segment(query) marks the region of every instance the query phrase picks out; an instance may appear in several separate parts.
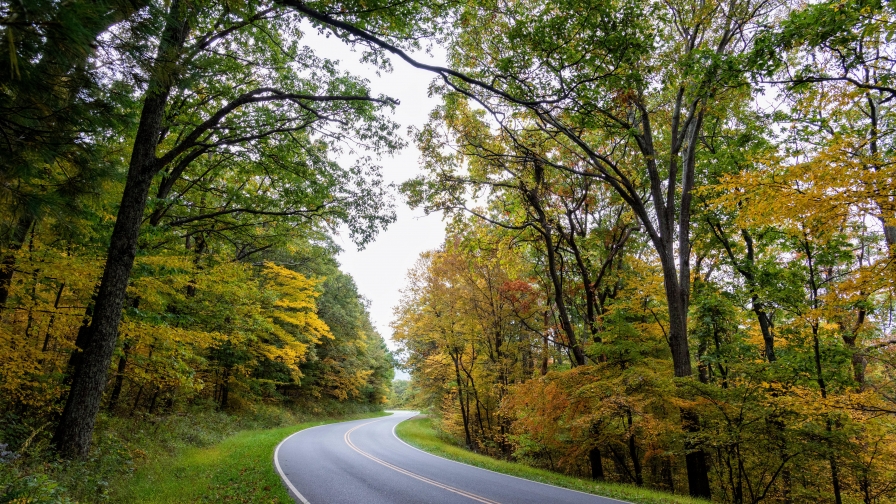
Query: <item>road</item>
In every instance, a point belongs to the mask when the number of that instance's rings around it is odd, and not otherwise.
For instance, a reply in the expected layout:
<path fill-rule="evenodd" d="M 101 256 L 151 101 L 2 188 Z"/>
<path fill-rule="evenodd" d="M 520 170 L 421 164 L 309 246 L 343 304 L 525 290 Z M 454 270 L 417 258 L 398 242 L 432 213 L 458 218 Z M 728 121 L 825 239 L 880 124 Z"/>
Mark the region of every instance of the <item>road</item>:
<path fill-rule="evenodd" d="M 485 504 L 616 504 L 621 501 L 568 490 L 496 473 L 455 462 L 423 452 L 404 443 L 394 435 L 394 427 L 400 422 L 413 416 L 413 412 L 398 412 L 387 417 L 324 425 L 301 431 L 288 438 L 277 447 L 274 457 L 275 466 L 297 502 L 304 504 L 463 504 L 479 502 Z"/>

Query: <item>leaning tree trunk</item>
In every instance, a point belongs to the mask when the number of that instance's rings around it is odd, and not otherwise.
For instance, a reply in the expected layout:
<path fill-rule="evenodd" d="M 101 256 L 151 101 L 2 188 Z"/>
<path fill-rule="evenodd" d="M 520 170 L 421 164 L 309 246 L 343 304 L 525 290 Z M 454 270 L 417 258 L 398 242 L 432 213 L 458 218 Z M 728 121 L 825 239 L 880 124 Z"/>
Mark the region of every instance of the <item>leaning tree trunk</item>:
<path fill-rule="evenodd" d="M 78 364 L 61 419 L 53 438 L 53 443 L 62 456 L 84 458 L 89 452 L 96 416 L 99 410 L 111 358 L 116 345 L 123 304 L 136 253 L 139 232 L 152 180 L 157 171 L 156 147 L 166 106 L 173 83 L 177 57 L 184 44 L 188 28 L 184 18 L 185 7 L 180 0 L 174 0 L 171 4 L 168 17 L 154 64 L 153 75 L 145 95 L 139 126 L 134 142 L 127 180 L 112 235 L 103 276 L 97 296 L 87 342 Z"/>

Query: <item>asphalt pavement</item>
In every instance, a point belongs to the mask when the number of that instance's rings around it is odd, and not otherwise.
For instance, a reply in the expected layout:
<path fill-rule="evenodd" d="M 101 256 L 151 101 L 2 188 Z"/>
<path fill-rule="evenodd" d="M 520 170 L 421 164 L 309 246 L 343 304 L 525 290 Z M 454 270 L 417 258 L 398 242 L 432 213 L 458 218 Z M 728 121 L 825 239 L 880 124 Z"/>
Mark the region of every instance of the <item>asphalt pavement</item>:
<path fill-rule="evenodd" d="M 485 504 L 617 504 L 622 501 L 578 492 L 484 470 L 425 453 L 406 444 L 395 436 L 393 427 L 416 413 L 401 411 L 387 417 L 329 424 L 300 431 L 283 441 L 275 450 L 274 463 L 295 501 L 304 504 L 462 504 L 479 502 Z"/>

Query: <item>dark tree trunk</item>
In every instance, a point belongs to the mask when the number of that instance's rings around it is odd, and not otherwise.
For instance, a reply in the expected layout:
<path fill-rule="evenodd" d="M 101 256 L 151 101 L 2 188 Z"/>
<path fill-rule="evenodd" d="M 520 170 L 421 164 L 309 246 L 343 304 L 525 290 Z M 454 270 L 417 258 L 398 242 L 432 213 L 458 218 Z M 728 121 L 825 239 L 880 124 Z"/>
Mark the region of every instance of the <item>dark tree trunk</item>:
<path fill-rule="evenodd" d="M 548 271 L 553 288 L 555 305 L 557 309 L 562 329 L 567 337 L 576 365 L 584 365 L 586 361 L 584 351 L 578 340 L 571 322 L 566 304 L 563 296 L 562 279 L 559 272 L 553 238 L 552 228 L 542 207 L 537 190 L 526 190 L 526 197 L 538 216 L 538 222 L 541 227 L 539 232 L 543 239 L 546 250 Z"/>
<path fill-rule="evenodd" d="M 819 283 L 817 279 L 814 252 L 810 244 L 808 235 L 804 234 L 804 239 L 802 246 L 806 256 L 809 276 L 809 294 L 813 309 L 819 309 Z M 819 324 L 818 320 L 814 320 L 811 325 L 813 340 L 813 349 L 816 372 L 816 377 L 822 400 L 827 398 L 826 380 L 824 378 L 820 349 Z M 832 453 L 829 458 L 832 485 L 836 504 L 842 504 L 841 489 L 838 464 Z M 826 430 L 830 436 L 833 431 L 833 422 L 829 417 L 826 422 Z M 830 447 L 830 438 L 826 442 Z"/>
<path fill-rule="evenodd" d="M 675 491 L 674 479 L 673 474 L 672 461 L 667 458 L 664 458 L 661 463 L 661 469 L 660 471 L 662 479 L 667 488 L 670 493 L 674 493 Z"/>
<path fill-rule="evenodd" d="M 600 449 L 596 447 L 590 449 L 588 455 L 591 468 L 592 479 L 600 481 L 603 481 L 605 477 L 602 462 L 602 455 Z"/>
<path fill-rule="evenodd" d="M 599 271 L 593 280 L 588 262 L 577 244 L 576 236 L 584 236 L 588 231 L 581 226 L 577 226 L 571 209 L 567 209 L 567 221 L 569 225 L 568 233 L 561 233 L 562 238 L 568 243 L 575 259 L 582 281 L 586 304 L 585 321 L 591 335 L 592 341 L 596 343 L 602 343 L 596 316 L 604 314 L 604 304 L 605 298 L 599 298 L 596 292 L 607 292 L 603 285 L 604 278 L 607 272 L 611 270 L 613 262 L 624 246 L 630 234 L 625 227 L 617 238 L 614 231 L 613 239 L 608 247 L 607 256 L 604 260 Z M 599 362 L 606 362 L 607 358 L 605 354 L 601 354 L 597 357 Z"/>
<path fill-rule="evenodd" d="M 64 387 L 70 387 L 73 381 L 75 373 L 80 364 L 82 354 L 90 341 L 90 321 L 92 317 L 98 288 L 95 291 L 85 310 L 85 314 L 80 325 L 76 336 L 75 347 L 71 353 L 65 370 L 63 374 L 62 383 Z M 60 403 L 64 400 L 66 396 L 64 395 L 60 397 Z"/>
<path fill-rule="evenodd" d="M 51 316 L 49 321 L 47 327 L 44 340 L 42 347 L 42 352 L 46 352 L 48 350 L 51 339 L 51 333 L 56 317 L 55 311 Z M 56 295 L 54 303 L 54 310 L 58 310 L 60 301 L 65 287 L 65 282 L 61 283 Z"/>
<path fill-rule="evenodd" d="M 24 243 L 28 233 L 35 221 L 33 215 L 27 214 L 19 218 L 13 232 L 5 254 L 0 262 L 0 310 L 4 309 L 8 298 L 16 263 L 16 255 Z"/>
<path fill-rule="evenodd" d="M 138 389 L 132 408 L 130 415 L 133 416 L 136 412 L 140 402 L 144 388 L 144 384 L 143 386 L 142 383 Z"/>
<path fill-rule="evenodd" d="M 227 407 L 229 398 L 229 380 L 230 376 L 229 369 L 225 368 L 223 372 L 221 388 L 221 396 L 220 409 L 223 410 Z"/>
<path fill-rule="evenodd" d="M 653 160 L 648 157 L 648 170 L 651 175 L 656 210 L 659 217 L 658 229 L 649 235 L 661 261 L 669 318 L 669 345 L 673 360 L 674 376 L 679 378 L 690 377 L 692 372 L 688 339 L 688 312 L 690 296 L 690 205 L 694 183 L 695 157 L 698 132 L 702 126 L 703 115 L 701 111 L 690 117 L 681 143 L 672 149 L 667 191 L 667 197 L 663 198 L 660 180 Z M 699 445 L 689 441 L 685 443 L 687 476 L 690 496 L 709 499 L 711 495 L 707 457 Z M 682 409 L 681 414 L 684 431 L 688 434 L 695 434 L 700 430 L 696 413 Z M 677 223 L 675 217 L 675 174 L 678 170 L 679 151 L 681 154 L 681 193 Z M 645 154 L 654 154 L 649 122 L 649 117 L 644 113 L 645 135 L 643 142 Z M 679 138 L 678 125 L 679 117 L 673 119 L 673 138 Z M 673 246 L 677 230 L 677 247 Z M 642 217 L 642 223 L 646 225 L 647 221 Z M 646 212 L 635 212 L 646 216 Z"/>
<path fill-rule="evenodd" d="M 696 444 L 688 440 L 685 444 L 686 454 L 685 459 L 688 477 L 689 493 L 692 496 L 699 496 L 708 498 L 711 494 L 711 490 L 708 477 L 709 469 L 705 452 Z M 694 434 L 700 431 L 695 414 L 686 410 L 682 410 L 682 417 L 683 426 L 686 434 Z"/>
<path fill-rule="evenodd" d="M 739 261 L 736 257 L 730 241 L 724 232 L 721 225 L 710 222 L 710 226 L 717 239 L 722 245 L 734 268 L 744 279 L 750 293 L 752 309 L 757 318 L 764 341 L 764 353 L 768 362 L 776 362 L 776 356 L 774 348 L 774 339 L 771 320 L 764 304 L 759 297 L 759 288 L 755 276 L 756 269 L 754 244 L 751 234 L 745 229 L 739 230 L 746 246 L 746 256 L 744 262 Z"/>
<path fill-rule="evenodd" d="M 547 374 L 548 370 L 550 348 L 548 335 L 549 315 L 549 310 L 545 309 L 543 316 L 543 324 L 542 345 L 542 357 L 540 371 L 540 375 L 543 376 Z"/>
<path fill-rule="evenodd" d="M 155 391 L 151 399 L 150 404 L 148 410 L 148 412 L 151 416 L 155 411 L 156 401 L 161 390 L 158 386 L 156 386 Z"/>
<path fill-rule="evenodd" d="M 463 396 L 463 388 L 461 380 L 460 368 L 458 360 L 459 360 L 459 355 L 455 355 L 454 353 L 450 353 L 454 364 L 458 390 L 458 399 L 461 412 L 465 435 L 465 444 L 468 449 L 472 449 L 472 442 L 469 424 L 469 412 L 468 407 L 465 407 Z"/>
<path fill-rule="evenodd" d="M 632 459 L 636 486 L 643 486 L 643 479 L 641 462 L 637 452 L 637 447 L 633 427 L 633 420 L 631 410 L 626 411 L 628 427 L 631 432 L 630 432 L 628 440 L 628 445 L 630 458 Z"/>
<path fill-rule="evenodd" d="M 863 326 L 866 316 L 866 309 L 860 308 L 855 321 L 852 327 L 842 327 L 842 339 L 851 352 L 851 359 L 854 375 L 854 379 L 858 385 L 860 390 L 864 389 L 866 383 L 865 372 L 867 365 L 867 358 L 862 349 L 858 347 L 857 343 L 859 332 Z"/>
<path fill-rule="evenodd" d="M 774 338 L 771 329 L 772 325 L 767 313 L 765 312 L 762 304 L 758 302 L 758 300 L 755 295 L 752 302 L 753 310 L 757 317 L 763 337 L 764 343 L 764 352 L 768 362 L 776 362 L 776 355 L 774 345 Z"/>
<path fill-rule="evenodd" d="M 757 317 L 764 341 L 766 359 L 770 362 L 776 361 L 776 356 L 774 348 L 774 337 L 772 333 L 772 323 L 765 309 L 765 305 L 760 301 L 758 293 L 759 288 L 755 278 L 755 252 L 753 240 L 751 235 L 747 230 L 742 229 L 741 234 L 744 239 L 747 249 L 747 258 L 748 264 L 746 268 L 737 268 L 747 281 L 751 294 L 751 300 L 752 308 Z M 729 254 L 733 261 L 733 255 L 729 250 Z"/>
<path fill-rule="evenodd" d="M 114 412 L 117 406 L 123 384 L 124 376 L 126 370 L 129 348 L 130 350 L 130 344 L 126 341 L 123 346 L 123 353 L 119 360 L 113 388 L 110 397 L 107 407 L 109 412 Z"/>
<path fill-rule="evenodd" d="M 53 438 L 53 443 L 60 454 L 66 457 L 86 458 L 90 448 L 96 415 L 99 410 L 111 358 L 116 344 L 124 299 L 137 248 L 137 241 L 151 183 L 158 170 L 156 147 L 166 106 L 175 77 L 172 72 L 188 31 L 181 0 L 174 0 L 171 4 L 167 21 L 161 40 L 151 79 L 144 99 L 139 126 L 134 142 L 127 180 L 112 235 L 103 276 L 101 281 L 90 329 L 89 341 L 81 356 L 61 419 Z"/>

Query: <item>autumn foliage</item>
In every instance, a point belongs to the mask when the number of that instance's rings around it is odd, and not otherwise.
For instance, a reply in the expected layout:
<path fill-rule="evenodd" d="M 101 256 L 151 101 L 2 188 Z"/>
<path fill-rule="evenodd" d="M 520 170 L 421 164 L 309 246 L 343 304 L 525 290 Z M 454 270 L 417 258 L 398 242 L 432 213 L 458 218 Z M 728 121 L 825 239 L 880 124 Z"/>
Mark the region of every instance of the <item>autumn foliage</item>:
<path fill-rule="evenodd" d="M 890 4 L 858 1 L 799 4 L 759 2 L 569 2 L 557 9 L 477 2 L 457 15 L 464 27 L 448 36 L 454 66 L 476 81 L 443 73 L 444 102 L 417 133 L 426 173 L 402 187 L 412 203 L 450 215 L 451 233 L 442 248 L 424 255 L 409 275 L 407 291 L 394 325 L 421 401 L 431 408 L 441 428 L 472 449 L 584 477 L 631 483 L 723 502 L 893 502 L 896 497 L 896 407 L 894 396 L 893 253 L 896 240 L 893 199 L 893 10 Z M 479 15 L 493 20 L 487 29 L 476 24 Z"/>

